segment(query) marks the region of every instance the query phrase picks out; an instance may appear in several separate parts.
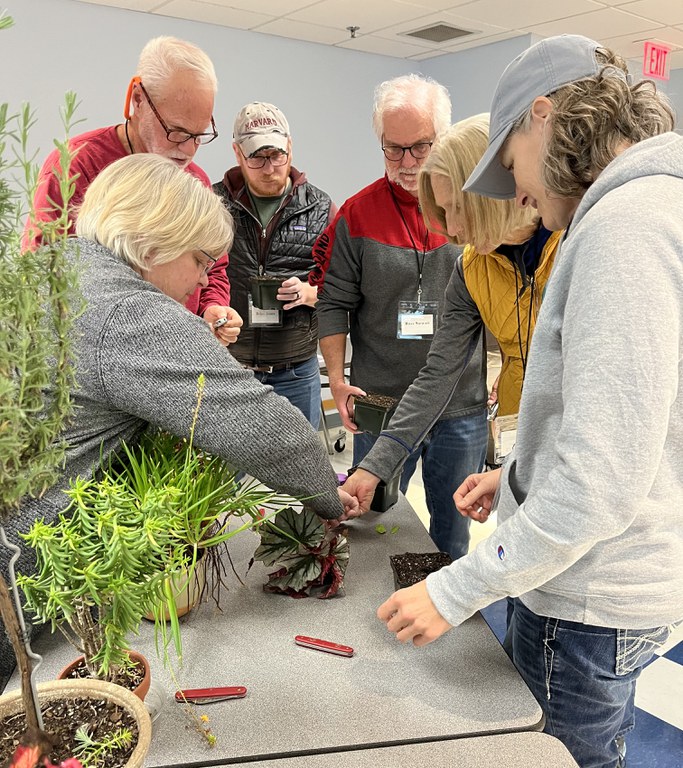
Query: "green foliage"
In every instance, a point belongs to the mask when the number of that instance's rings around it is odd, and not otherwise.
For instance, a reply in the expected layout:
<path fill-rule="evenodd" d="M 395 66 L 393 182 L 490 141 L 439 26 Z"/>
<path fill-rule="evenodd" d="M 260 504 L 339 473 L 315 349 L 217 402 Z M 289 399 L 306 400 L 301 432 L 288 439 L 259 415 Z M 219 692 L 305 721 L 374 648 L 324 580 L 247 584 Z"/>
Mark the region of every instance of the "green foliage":
<path fill-rule="evenodd" d="M 149 434 L 135 447 L 124 446 L 122 454 L 103 469 L 100 479 L 75 479 L 67 492 L 72 503 L 53 525 L 37 520 L 24 538 L 36 552 L 38 570 L 35 576 L 22 575 L 19 580 L 29 606 L 41 620 L 61 629 L 84 654 L 90 675 L 117 682 L 130 664 L 127 654 L 129 634 L 137 633 L 142 616 L 153 613 L 165 656 L 171 639 L 178 657 L 182 660 L 182 645 L 171 575 L 187 570 L 191 579 L 201 550 L 217 551 L 234 536 L 266 521 L 265 509 L 282 501 L 274 492 L 256 488 L 254 483 L 241 486 L 233 470 L 222 459 L 204 454 L 193 446 L 193 428 L 188 441 L 162 433 Z M 201 404 L 204 382 L 200 376 L 195 416 Z M 169 616 L 170 631 L 163 616 Z"/>
<path fill-rule="evenodd" d="M 74 756 L 80 760 L 85 768 L 104 768 L 107 764 L 107 760 L 114 751 L 129 747 L 134 736 L 129 728 L 120 728 L 100 739 L 92 737 L 84 725 L 76 731 L 75 738 L 78 745 L 74 751 Z"/>
<path fill-rule="evenodd" d="M 35 118 L 26 104 L 19 113 L 11 115 L 7 103 L 0 105 L 0 524 L 26 494 L 40 496 L 54 481 L 65 447 L 59 440 L 60 431 L 72 412 L 71 394 L 75 386 L 71 329 L 82 303 L 74 286 L 78 283 L 76 269 L 65 257 L 68 222 L 66 207 L 73 193 L 73 180 L 67 176 L 71 157 L 67 139 L 55 142 L 60 154 L 60 187 L 64 205 L 56 221 L 38 225 L 44 246 L 33 252 L 23 250 L 21 242 L 22 222 L 29 211 L 37 179 L 37 167 L 28 156 L 28 136 Z M 62 119 L 67 135 L 74 124 L 76 96 L 68 93 L 62 111 Z M 0 17 L 0 29 L 7 26 L 9 17 Z"/>
<path fill-rule="evenodd" d="M 289 507 L 277 513 L 273 519 L 264 523 L 260 530 L 261 542 L 254 555 L 254 559 L 262 561 L 266 566 L 278 565 L 279 569 L 269 575 L 269 579 L 264 588 L 268 591 L 282 593 L 298 597 L 308 596 L 316 589 L 322 589 L 320 597 L 333 597 L 343 585 L 343 580 L 349 557 L 349 542 L 338 530 L 326 526 L 310 509 L 305 507 L 300 513 Z"/>

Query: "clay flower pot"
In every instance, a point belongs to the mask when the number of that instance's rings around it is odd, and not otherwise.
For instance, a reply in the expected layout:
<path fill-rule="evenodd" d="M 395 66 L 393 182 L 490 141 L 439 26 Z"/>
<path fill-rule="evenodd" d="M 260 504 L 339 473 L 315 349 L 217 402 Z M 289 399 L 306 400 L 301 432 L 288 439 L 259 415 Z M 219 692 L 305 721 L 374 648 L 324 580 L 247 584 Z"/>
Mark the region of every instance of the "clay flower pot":
<path fill-rule="evenodd" d="M 266 310 L 281 309 L 284 302 L 277 300 L 277 293 L 284 279 L 266 275 L 250 277 L 250 288 L 253 305 L 259 309 Z"/>
<path fill-rule="evenodd" d="M 441 552 L 413 553 L 407 552 L 403 554 L 390 556 L 390 562 L 394 577 L 395 588 L 400 589 L 411 586 L 423 580 L 431 573 L 439 570 L 452 562 L 452 558 L 446 553 Z"/>
<path fill-rule="evenodd" d="M 134 651 L 128 651 L 130 657 L 144 670 L 142 681 L 131 693 L 142 702 L 147 694 L 149 690 L 151 682 L 151 675 L 149 663 L 145 656 Z M 56 680 L 63 680 L 77 684 L 93 679 L 91 678 L 74 678 L 70 677 L 74 670 L 84 663 L 84 656 L 80 656 L 60 671 Z M 124 686 L 115 686 L 120 688 Z M 97 682 L 105 682 L 103 681 L 94 681 Z"/>
<path fill-rule="evenodd" d="M 126 764 L 126 768 L 142 768 L 146 754 L 150 747 L 152 729 L 150 717 L 141 700 L 131 692 L 121 686 L 99 680 L 89 679 L 73 679 L 71 680 L 59 680 L 38 684 L 37 688 L 38 696 L 41 705 L 47 702 L 66 698 L 106 700 L 126 709 L 135 719 L 138 730 L 137 744 Z M 0 720 L 18 713 L 24 709 L 20 691 L 16 690 L 0 696 Z"/>
<path fill-rule="evenodd" d="M 392 397 L 375 393 L 369 393 L 363 397 L 354 397 L 354 413 L 353 420 L 360 431 L 369 433 L 378 436 L 388 424 L 395 411 L 399 401 Z"/>

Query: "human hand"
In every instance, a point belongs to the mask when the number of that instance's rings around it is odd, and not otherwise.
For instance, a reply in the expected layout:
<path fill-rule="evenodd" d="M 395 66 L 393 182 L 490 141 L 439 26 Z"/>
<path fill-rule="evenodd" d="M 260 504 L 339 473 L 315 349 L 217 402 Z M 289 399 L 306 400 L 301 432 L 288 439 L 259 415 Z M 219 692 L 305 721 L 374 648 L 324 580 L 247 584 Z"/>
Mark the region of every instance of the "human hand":
<path fill-rule="evenodd" d="M 204 312 L 203 317 L 220 343 L 225 346 L 235 342 L 239 336 L 243 321 L 239 314 L 232 307 L 215 305 L 210 305 Z M 222 322 L 225 317 L 228 321 L 216 328 L 214 324 L 218 321 Z"/>
<path fill-rule="evenodd" d="M 428 593 L 425 580 L 410 587 L 398 590 L 377 609 L 377 617 L 386 624 L 388 630 L 394 633 L 400 642 L 404 643 L 411 640 L 415 646 L 423 646 L 432 642 L 452 628 L 436 609 Z"/>
<path fill-rule="evenodd" d="M 498 469 L 488 472 L 469 475 L 456 491 L 453 496 L 456 507 L 460 514 L 480 522 L 484 522 L 488 519 L 499 484 L 502 470 Z"/>
<path fill-rule="evenodd" d="M 340 418 L 345 429 L 353 434 L 358 433 L 358 429 L 356 425 L 353 421 L 353 408 L 349 401 L 351 395 L 365 396 L 366 394 L 363 390 L 358 387 L 352 386 L 343 381 L 334 382 L 330 381 L 330 389 L 336 405 Z"/>
<path fill-rule="evenodd" d="M 489 396 L 487 400 L 487 406 L 490 407 L 495 404 L 498 400 L 498 388 L 500 375 L 496 377 L 491 389 Z"/>
<path fill-rule="evenodd" d="M 358 468 L 347 479 L 340 488 L 357 499 L 357 509 L 352 513 L 345 513 L 344 520 L 364 514 L 369 510 L 374 494 L 376 488 L 380 480 L 377 476 L 363 469 Z"/>
<path fill-rule="evenodd" d="M 307 282 L 303 282 L 297 277 L 293 277 L 285 280 L 279 288 L 277 296 L 278 300 L 286 302 L 283 307 L 284 310 L 288 310 L 298 306 L 304 305 L 313 307 L 317 302 L 317 286 L 312 286 Z"/>
<path fill-rule="evenodd" d="M 341 522 L 358 516 L 362 513 L 359 506 L 359 501 L 354 495 L 347 491 L 344 487 L 339 487 L 338 491 L 341 501 L 344 507 L 344 514 L 336 521 Z"/>

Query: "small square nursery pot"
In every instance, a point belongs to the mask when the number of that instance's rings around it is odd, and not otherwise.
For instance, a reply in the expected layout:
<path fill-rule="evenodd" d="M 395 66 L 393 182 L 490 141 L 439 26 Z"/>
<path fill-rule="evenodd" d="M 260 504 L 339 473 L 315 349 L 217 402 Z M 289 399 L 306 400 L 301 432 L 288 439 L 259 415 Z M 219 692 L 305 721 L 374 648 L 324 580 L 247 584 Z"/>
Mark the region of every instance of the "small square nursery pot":
<path fill-rule="evenodd" d="M 399 473 L 387 483 L 380 480 L 375 490 L 370 507 L 371 511 L 381 512 L 385 512 L 397 502 L 401 475 Z M 354 473 L 357 467 L 352 467 L 348 473 L 349 476 Z"/>
<path fill-rule="evenodd" d="M 281 309 L 284 303 L 276 298 L 279 289 L 283 282 L 283 278 L 274 277 L 266 275 L 259 275 L 250 277 L 250 288 L 253 305 L 259 309 L 266 310 Z"/>
<path fill-rule="evenodd" d="M 354 415 L 353 419 L 360 431 L 375 435 L 379 435 L 388 424 L 395 411 L 399 401 L 392 397 L 375 393 L 368 393 L 365 397 L 354 397 Z"/>
<path fill-rule="evenodd" d="M 394 577 L 395 589 L 402 589 L 413 585 L 425 579 L 430 573 L 434 572 L 451 563 L 452 559 L 449 554 L 441 552 L 423 553 L 408 553 L 390 556 L 390 562 Z"/>

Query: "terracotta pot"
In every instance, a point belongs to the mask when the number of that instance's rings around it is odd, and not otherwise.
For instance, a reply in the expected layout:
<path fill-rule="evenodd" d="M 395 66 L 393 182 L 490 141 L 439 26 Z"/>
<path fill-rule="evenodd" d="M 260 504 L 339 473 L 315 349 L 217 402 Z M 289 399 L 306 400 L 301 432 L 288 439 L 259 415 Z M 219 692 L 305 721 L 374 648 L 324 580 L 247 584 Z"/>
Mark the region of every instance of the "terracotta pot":
<path fill-rule="evenodd" d="M 178 618 L 186 615 L 199 601 L 206 582 L 206 562 L 205 551 L 201 550 L 197 560 L 192 578 L 188 577 L 188 570 L 184 569 L 171 579 L 171 588 L 175 596 L 174 600 Z M 150 612 L 143 617 L 148 620 L 154 621 L 154 614 Z M 166 621 L 170 620 L 168 610 L 164 609 L 164 617 Z"/>
<path fill-rule="evenodd" d="M 151 675 L 149 663 L 145 656 L 134 651 L 128 651 L 130 657 L 144 668 L 144 674 L 141 683 L 131 693 L 141 701 L 143 701 L 149 690 L 151 682 Z M 69 680 L 75 683 L 80 682 L 85 682 L 94 678 L 68 678 L 72 671 L 80 665 L 84 660 L 84 656 L 80 656 L 60 671 L 57 677 L 58 680 Z M 96 680 L 94 682 L 104 682 Z"/>
<path fill-rule="evenodd" d="M 131 692 L 121 686 L 103 681 L 91 679 L 59 680 L 38 684 L 37 689 L 40 703 L 66 698 L 82 698 L 105 699 L 125 708 L 135 718 L 139 732 L 137 744 L 126 765 L 127 768 L 141 768 L 150 745 L 152 730 L 150 717 L 141 700 Z M 23 711 L 23 704 L 20 691 L 16 690 L 0 696 L 0 719 Z"/>

